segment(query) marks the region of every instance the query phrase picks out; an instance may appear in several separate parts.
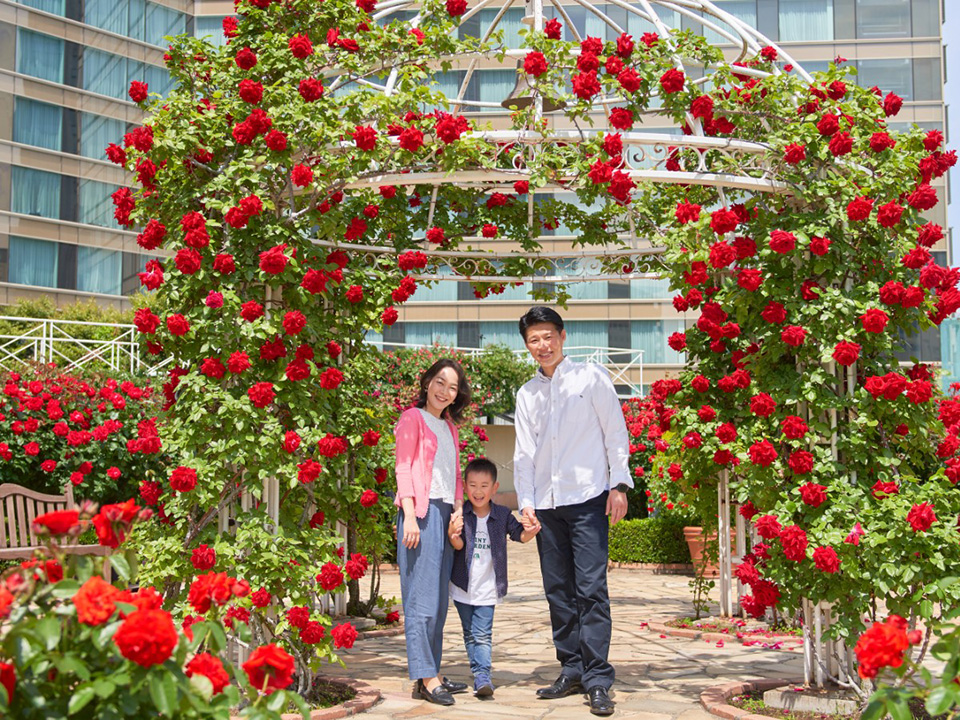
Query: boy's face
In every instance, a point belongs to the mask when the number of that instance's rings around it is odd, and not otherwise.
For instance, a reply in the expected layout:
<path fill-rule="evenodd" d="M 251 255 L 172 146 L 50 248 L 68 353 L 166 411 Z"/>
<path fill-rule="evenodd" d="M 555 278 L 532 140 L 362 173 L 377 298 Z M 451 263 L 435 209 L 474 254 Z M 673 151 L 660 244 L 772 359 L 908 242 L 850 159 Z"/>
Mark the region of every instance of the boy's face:
<path fill-rule="evenodd" d="M 488 472 L 477 472 L 475 471 L 468 474 L 465 484 L 467 496 L 474 508 L 482 507 L 489 503 L 498 490 L 498 484 Z"/>

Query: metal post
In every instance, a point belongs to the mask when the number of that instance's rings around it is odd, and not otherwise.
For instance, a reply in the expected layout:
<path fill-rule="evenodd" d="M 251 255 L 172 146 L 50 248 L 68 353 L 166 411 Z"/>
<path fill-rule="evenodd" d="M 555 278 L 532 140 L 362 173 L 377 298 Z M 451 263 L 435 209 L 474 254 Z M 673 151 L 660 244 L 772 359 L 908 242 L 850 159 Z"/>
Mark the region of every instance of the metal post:
<path fill-rule="evenodd" d="M 803 656 L 804 682 L 805 686 L 809 687 L 813 680 L 813 668 L 814 664 L 813 649 L 813 641 L 811 635 L 813 631 L 813 614 L 811 604 L 808 598 L 803 598 L 801 602 L 803 617 Z"/>
<path fill-rule="evenodd" d="M 730 511 L 730 502 L 728 472 L 725 468 L 721 472 L 718 487 L 718 523 L 720 599 L 720 616 L 729 618 L 732 614 L 731 592 L 732 580 L 732 565 Z"/>

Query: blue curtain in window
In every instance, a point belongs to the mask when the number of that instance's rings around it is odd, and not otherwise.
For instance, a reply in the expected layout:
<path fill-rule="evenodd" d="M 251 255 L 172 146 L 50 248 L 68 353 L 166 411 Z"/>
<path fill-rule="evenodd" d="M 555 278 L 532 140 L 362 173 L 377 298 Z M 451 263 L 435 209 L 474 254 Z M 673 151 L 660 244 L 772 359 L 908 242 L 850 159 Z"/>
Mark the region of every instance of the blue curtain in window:
<path fill-rule="evenodd" d="M 684 354 L 673 351 L 667 344 L 668 337 L 675 332 L 683 332 L 684 320 L 636 320 L 631 322 L 631 347 L 635 350 L 643 351 L 643 364 L 682 364 L 684 360 Z"/>
<path fill-rule="evenodd" d="M 752 27 L 756 27 L 757 21 L 757 5 L 756 0 L 714 0 L 717 6 Z M 712 44 L 730 44 L 730 40 L 716 32 L 709 29 L 701 28 L 698 24 L 694 24 L 694 30 L 698 32 L 702 30 L 707 41 Z M 719 21 L 712 17 L 707 17 L 720 27 L 736 37 L 740 34 L 729 25 Z"/>
<path fill-rule="evenodd" d="M 457 342 L 457 322 L 408 322 L 405 326 L 405 344 L 428 346 L 438 344 L 449 347 L 455 347 Z"/>
<path fill-rule="evenodd" d="M 145 0 L 128 0 L 127 5 L 128 26 L 126 34 L 134 39 L 145 40 L 145 17 L 146 13 Z"/>
<path fill-rule="evenodd" d="M 565 329 L 567 333 L 567 347 L 589 347 L 606 348 L 609 344 L 609 332 L 608 321 L 571 321 L 565 323 Z"/>
<path fill-rule="evenodd" d="M 834 35 L 833 0 L 789 0 L 789 2 L 781 2 L 779 6 L 779 31 L 780 41 L 785 42 L 819 41 L 832 40 Z M 803 66 L 809 70 L 805 62 Z"/>
<path fill-rule="evenodd" d="M 627 20 L 627 32 L 633 36 L 637 42 L 644 33 L 651 33 L 655 32 L 659 34 L 659 31 L 653 23 L 630 11 Z M 680 28 L 680 15 L 675 11 L 665 8 L 661 6 L 652 4 L 652 8 L 659 18 L 670 28 Z"/>
<path fill-rule="evenodd" d="M 10 283 L 46 287 L 56 287 L 57 279 L 58 244 L 54 242 L 11 236 L 9 240 L 9 268 L 8 279 Z"/>
<path fill-rule="evenodd" d="M 51 218 L 59 218 L 61 178 L 59 174 L 21 167 L 14 165 L 11 169 L 11 208 L 12 212 Z"/>
<path fill-rule="evenodd" d="M 857 37 L 862 39 L 873 38 L 903 38 L 911 36 L 911 0 L 857 0 L 856 5 L 857 27 Z"/>
<path fill-rule="evenodd" d="M 80 153 L 84 156 L 96 159 L 106 159 L 105 148 L 111 143 L 121 144 L 126 125 L 123 121 L 89 113 L 81 113 Z"/>
<path fill-rule="evenodd" d="M 163 38 L 167 36 L 175 36 L 185 32 L 186 23 L 184 14 L 173 9 L 153 2 L 146 2 L 145 25 L 145 41 L 165 48 L 169 42 Z"/>
<path fill-rule="evenodd" d="M 167 95 L 173 88 L 174 83 L 169 73 L 166 68 L 149 64 L 141 63 L 136 63 L 138 67 L 136 68 L 143 80 L 147 82 L 151 92 L 157 92 L 163 95 Z"/>
<path fill-rule="evenodd" d="M 383 339 L 382 333 L 368 330 L 364 337 L 365 342 L 376 346 L 382 349 Z"/>
<path fill-rule="evenodd" d="M 523 44 L 519 31 L 525 27 L 521 22 L 525 10 L 519 7 L 515 7 L 506 11 L 494 31 L 503 30 L 502 41 L 504 46 L 508 48 L 520 48 Z M 487 33 L 500 9 L 481 10 L 479 14 L 480 24 L 480 33 L 481 37 Z"/>
<path fill-rule="evenodd" d="M 480 326 L 480 347 L 486 347 L 493 344 L 504 345 L 511 349 L 516 350 L 524 349 L 523 341 L 518 330 L 518 325 L 516 321 L 481 321 Z"/>
<path fill-rule="evenodd" d="M 62 124 L 62 109 L 57 106 L 21 97 L 16 97 L 14 105 L 14 123 L 13 138 L 14 142 L 55 150 L 61 150 Z"/>
<path fill-rule="evenodd" d="M 418 302 L 426 301 L 435 302 L 453 302 L 457 300 L 457 283 L 450 281 L 439 281 L 434 283 L 432 287 L 427 287 L 425 284 L 418 281 L 418 287 L 416 292 L 412 299 Z M 440 267 L 436 275 L 449 276 L 453 274 L 449 268 L 445 267 Z M 457 331 L 454 328 L 454 337 Z"/>
<path fill-rule="evenodd" d="M 84 23 L 121 35 L 128 35 L 128 3 L 114 0 L 84 0 Z"/>
<path fill-rule="evenodd" d="M 652 278 L 645 278 L 630 281 L 630 297 L 633 299 L 650 299 L 671 298 L 668 280 Z"/>
<path fill-rule="evenodd" d="M 197 16 L 194 21 L 194 36 L 200 38 L 205 38 L 214 46 L 219 47 L 226 44 L 226 39 L 223 33 L 222 22 L 225 16 Z M 381 19 L 381 24 L 385 21 Z"/>
<path fill-rule="evenodd" d="M 79 246 L 77 254 L 77 289 L 82 291 L 113 295 L 121 295 L 121 253 L 117 251 Z"/>
<path fill-rule="evenodd" d="M 498 107 L 485 107 L 480 110 L 487 112 L 506 112 L 499 104 L 507 98 L 514 87 L 518 76 L 516 70 L 481 70 L 475 73 L 479 86 L 479 100 L 483 102 L 495 103 Z"/>
<path fill-rule="evenodd" d="M 109 228 L 120 228 L 113 216 L 114 206 L 110 196 L 116 191 L 117 186 L 90 180 L 81 180 L 79 186 L 79 222 Z"/>
<path fill-rule="evenodd" d="M 23 4 L 36 9 L 53 14 L 63 16 L 65 15 L 65 0 L 18 0 Z"/>
<path fill-rule="evenodd" d="M 101 51 L 86 46 L 83 51 L 83 81 L 84 89 L 96 93 L 119 99 L 126 99 L 128 87 L 127 58 Z"/>
<path fill-rule="evenodd" d="M 17 29 L 17 39 L 16 68 L 19 73 L 58 83 L 63 83 L 64 52 L 64 44 L 63 40 L 47 35 L 20 28 Z"/>

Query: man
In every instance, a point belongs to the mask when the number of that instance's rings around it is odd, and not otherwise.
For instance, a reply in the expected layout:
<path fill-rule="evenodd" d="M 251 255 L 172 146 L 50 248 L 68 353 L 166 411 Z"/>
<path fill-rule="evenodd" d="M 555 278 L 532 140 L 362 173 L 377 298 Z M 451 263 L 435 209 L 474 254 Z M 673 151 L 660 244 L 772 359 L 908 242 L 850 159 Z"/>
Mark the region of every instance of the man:
<path fill-rule="evenodd" d="M 562 355 L 566 335 L 561 316 L 550 307 L 534 306 L 519 321 L 520 332 L 529 351 L 540 367 L 534 377 L 517 392 L 514 479 L 523 524 L 528 528 L 542 526 L 537 541 L 545 593 L 549 605 L 553 637 L 562 672 L 553 685 L 537 690 L 539 698 L 554 699 L 587 691 L 593 715 L 611 715 L 615 710 L 608 693 L 616 674 L 607 659 L 611 636 L 611 618 L 606 576 L 609 524 L 623 519 L 627 509 L 626 490 L 634 486 L 628 470 L 629 440 L 620 404 L 607 371 L 599 365 L 576 363 Z"/>

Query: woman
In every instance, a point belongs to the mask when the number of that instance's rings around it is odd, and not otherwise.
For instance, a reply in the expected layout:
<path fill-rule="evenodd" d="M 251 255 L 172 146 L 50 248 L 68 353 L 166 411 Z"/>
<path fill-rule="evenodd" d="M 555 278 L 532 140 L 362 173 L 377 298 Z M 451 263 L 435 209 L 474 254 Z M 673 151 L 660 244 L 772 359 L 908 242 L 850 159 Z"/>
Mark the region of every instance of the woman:
<path fill-rule="evenodd" d="M 451 692 L 463 692 L 467 685 L 448 681 L 439 674 L 442 652 L 442 638 L 448 605 L 448 588 L 452 570 L 453 552 L 446 531 L 452 514 L 461 512 L 463 493 L 459 459 L 459 440 L 456 425 L 470 400 L 470 389 L 461 365 L 451 359 L 440 359 L 420 377 L 420 395 L 416 405 L 402 414 L 396 427 L 396 465 L 398 520 L 398 560 L 405 625 L 409 678 L 416 681 L 412 696 L 442 705 L 455 704 Z"/>

